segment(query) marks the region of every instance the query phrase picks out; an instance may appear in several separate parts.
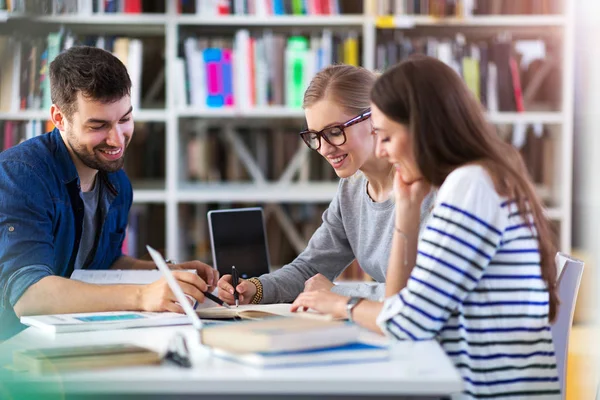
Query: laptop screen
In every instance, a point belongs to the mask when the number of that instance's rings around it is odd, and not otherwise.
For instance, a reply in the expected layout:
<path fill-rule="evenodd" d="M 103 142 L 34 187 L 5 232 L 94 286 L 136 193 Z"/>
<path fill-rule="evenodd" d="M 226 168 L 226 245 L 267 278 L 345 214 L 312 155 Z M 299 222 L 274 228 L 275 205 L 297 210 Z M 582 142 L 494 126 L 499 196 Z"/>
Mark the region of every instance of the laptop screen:
<path fill-rule="evenodd" d="M 218 269 L 220 275 L 231 274 L 231 267 L 235 266 L 242 278 L 256 277 L 269 272 L 269 261 L 262 209 L 258 208 L 245 208 L 241 209 L 217 210 L 208 212 L 208 217 L 214 266 Z"/>

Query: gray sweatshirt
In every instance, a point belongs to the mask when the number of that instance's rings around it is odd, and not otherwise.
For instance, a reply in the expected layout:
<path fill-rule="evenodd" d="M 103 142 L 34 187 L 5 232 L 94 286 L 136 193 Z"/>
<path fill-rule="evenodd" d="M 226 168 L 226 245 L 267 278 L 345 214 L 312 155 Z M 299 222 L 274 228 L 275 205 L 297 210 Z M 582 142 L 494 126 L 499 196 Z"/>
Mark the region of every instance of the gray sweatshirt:
<path fill-rule="evenodd" d="M 394 202 L 392 198 L 380 203 L 372 201 L 367 192 L 367 178 L 360 172 L 351 177 L 340 180 L 336 195 L 322 217 L 323 223 L 315 232 L 311 238 L 306 249 L 293 261 L 275 272 L 263 275 L 259 279 L 263 286 L 263 294 L 262 303 L 292 302 L 304 289 L 304 282 L 319 272 L 332 281 L 344 271 L 355 258 L 363 270 L 371 276 L 377 283 L 360 283 L 337 285 L 332 288 L 333 292 L 348 296 L 358 296 L 376 300 L 383 299 L 385 292 L 385 280 L 394 228 Z M 433 203 L 433 195 L 425 197 L 421 210 L 421 228 Z"/>

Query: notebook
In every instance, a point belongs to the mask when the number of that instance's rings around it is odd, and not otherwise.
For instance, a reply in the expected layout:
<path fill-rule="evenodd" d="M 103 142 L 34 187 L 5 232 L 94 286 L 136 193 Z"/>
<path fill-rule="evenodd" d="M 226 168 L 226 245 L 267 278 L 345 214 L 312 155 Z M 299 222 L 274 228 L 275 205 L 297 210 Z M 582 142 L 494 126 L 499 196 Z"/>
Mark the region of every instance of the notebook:
<path fill-rule="evenodd" d="M 130 344 L 110 344 L 106 345 L 94 345 L 74 347 L 20 350 L 13 353 L 13 361 L 15 369 L 35 373 L 42 373 L 75 370 L 97 368 L 120 367 L 137 365 L 158 364 L 161 360 L 159 353 L 146 348 Z"/>
<path fill-rule="evenodd" d="M 215 356 L 244 364 L 263 368 L 300 367 L 341 364 L 363 362 L 375 362 L 388 360 L 390 357 L 389 349 L 385 346 L 378 346 L 370 344 L 356 342 L 340 346 L 299 351 L 269 352 L 245 353 L 240 353 L 232 352 L 221 349 L 213 349 L 212 351 Z"/>

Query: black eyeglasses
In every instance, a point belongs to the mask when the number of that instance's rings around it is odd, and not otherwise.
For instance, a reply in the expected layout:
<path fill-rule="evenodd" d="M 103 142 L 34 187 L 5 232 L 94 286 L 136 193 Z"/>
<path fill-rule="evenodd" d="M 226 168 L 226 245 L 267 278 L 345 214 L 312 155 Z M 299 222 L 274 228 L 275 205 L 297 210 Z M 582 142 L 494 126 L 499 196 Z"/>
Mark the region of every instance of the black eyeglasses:
<path fill-rule="evenodd" d="M 320 131 L 306 130 L 300 132 L 300 136 L 309 148 L 317 151 L 321 145 L 321 137 L 328 143 L 334 146 L 341 146 L 347 141 L 344 129 L 368 119 L 371 115 L 371 111 L 368 110 L 342 124 L 327 127 Z"/>

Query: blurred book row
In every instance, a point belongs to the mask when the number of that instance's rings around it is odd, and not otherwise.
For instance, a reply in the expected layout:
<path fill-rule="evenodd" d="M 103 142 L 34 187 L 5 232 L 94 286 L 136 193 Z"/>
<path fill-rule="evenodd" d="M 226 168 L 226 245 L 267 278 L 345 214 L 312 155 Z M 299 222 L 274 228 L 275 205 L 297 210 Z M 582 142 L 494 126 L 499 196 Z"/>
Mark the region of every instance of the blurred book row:
<path fill-rule="evenodd" d="M 141 80 L 143 56 L 143 42 L 139 39 L 127 37 L 88 35 L 84 36 L 76 35 L 62 30 L 58 32 L 51 32 L 45 37 L 29 37 L 21 38 L 5 36 L 0 36 L 0 112 L 15 112 L 21 110 L 49 109 L 51 103 L 49 79 L 49 64 L 63 51 L 75 45 L 87 45 L 102 48 L 111 52 L 121 60 L 127 68 L 132 82 L 131 98 L 134 109 L 139 109 L 141 92 Z"/>
<path fill-rule="evenodd" d="M 480 39 L 471 40 L 462 34 L 457 34 L 454 38 L 429 36 L 411 37 L 400 31 L 380 31 L 376 51 L 376 69 L 384 70 L 413 54 L 425 54 L 439 59 L 451 67 L 462 77 L 481 103 L 491 112 L 555 111 L 560 109 L 560 90 L 561 84 L 560 61 L 557 50 L 543 40 L 517 40 L 511 41 L 508 35 L 499 35 L 487 40 Z"/>
<path fill-rule="evenodd" d="M 367 0 L 367 7 L 378 15 L 429 15 L 437 17 L 483 15 L 510 15 L 555 14 L 562 13 L 561 0 L 376 0 Z M 320 15 L 363 14 L 363 0 L 177 0 L 177 13 L 207 16 L 230 15 L 254 15 L 258 16 L 281 15 Z M 127 14 L 148 13 L 166 13 L 166 0 L 0 0 L 0 10 L 5 10 L 10 12 L 47 15 L 74 14 L 86 15 L 102 13 L 123 13 Z"/>
<path fill-rule="evenodd" d="M 33 120 L 29 121 L 23 121 L 19 122 L 15 121 L 0 121 L 0 142 L 1 146 L 0 151 L 3 151 L 16 145 L 28 139 L 43 133 L 52 128 L 45 122 Z"/>
<path fill-rule="evenodd" d="M 0 0 L 0 10 L 5 10 L 10 12 L 40 15 L 54 15 L 71 14 L 86 15 L 106 13 L 123 13 L 128 14 L 151 13 L 165 13 L 165 0 Z"/>
<path fill-rule="evenodd" d="M 252 15 L 256 16 L 287 15 L 328 15 L 351 14 L 358 14 L 362 12 L 362 0 L 180 0 L 178 4 L 179 12 L 185 14 L 194 14 L 204 16 L 231 15 Z"/>
<path fill-rule="evenodd" d="M 181 158 L 186 168 L 184 179 L 189 182 L 229 182 L 252 181 L 248 171 L 235 147 L 240 145 L 245 148 L 267 181 L 274 181 L 279 180 L 290 163 L 299 150 L 304 150 L 305 144 L 300 141 L 297 128 L 286 127 L 271 129 L 267 128 L 241 129 L 236 129 L 235 133 L 238 143 L 232 144 L 231 137 L 224 134 L 222 128 L 218 126 L 206 126 L 202 123 L 196 124 L 191 123 L 182 128 L 185 139 Z M 297 180 L 301 182 L 330 181 L 336 181 L 337 178 L 331 165 L 316 152 L 309 152 L 297 175 Z"/>
<path fill-rule="evenodd" d="M 233 38 L 213 38 L 189 36 L 185 39 L 176 65 L 175 84 L 179 106 L 188 105 L 199 108 L 212 107 L 235 107 L 239 109 L 248 109 L 258 106 L 283 105 L 293 108 L 301 107 L 303 92 L 316 72 L 333 63 L 344 63 L 358 66 L 360 62 L 360 43 L 358 39 L 359 33 L 353 31 L 342 34 L 334 34 L 331 30 L 325 29 L 319 34 L 314 34 L 309 37 L 297 35 L 292 36 L 265 31 L 258 33 L 243 29 L 237 31 Z"/>
<path fill-rule="evenodd" d="M 562 12 L 561 4 L 563 2 L 559 0 L 377 0 L 374 5 L 378 15 L 427 15 L 437 17 L 453 16 L 464 17 L 475 15 L 528 15 L 557 14 Z"/>

